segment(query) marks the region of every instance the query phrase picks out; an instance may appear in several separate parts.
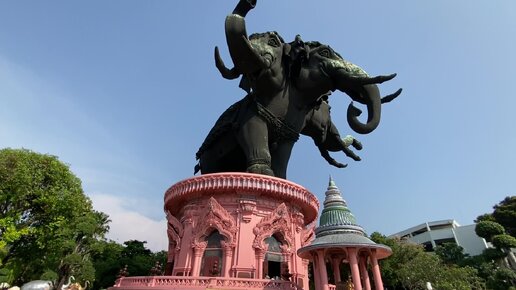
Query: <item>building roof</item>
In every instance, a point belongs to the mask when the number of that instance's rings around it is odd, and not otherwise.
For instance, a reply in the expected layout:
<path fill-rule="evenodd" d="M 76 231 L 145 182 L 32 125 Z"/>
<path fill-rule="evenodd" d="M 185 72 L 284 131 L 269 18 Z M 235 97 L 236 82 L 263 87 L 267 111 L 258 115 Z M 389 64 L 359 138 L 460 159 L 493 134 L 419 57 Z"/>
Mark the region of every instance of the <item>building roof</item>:
<path fill-rule="evenodd" d="M 377 244 L 367 237 L 363 228 L 357 223 L 355 218 L 351 211 L 348 207 L 333 179 L 330 177 L 329 184 L 325 196 L 324 207 L 320 217 L 319 226 L 315 230 L 316 238 L 312 241 L 310 245 L 304 247 L 298 250 L 298 255 L 305 257 L 309 256 L 308 252 L 315 249 L 328 248 L 341 248 L 352 247 L 377 249 L 379 259 L 389 256 L 392 252 L 390 248 L 386 246 Z"/>
<path fill-rule="evenodd" d="M 414 235 L 420 232 L 425 232 L 429 229 L 433 230 L 436 229 L 441 229 L 445 227 L 451 228 L 455 228 L 460 227 L 460 224 L 458 223 L 453 219 L 447 219 L 445 220 L 441 220 L 433 221 L 422 223 L 391 235 L 389 236 L 392 237 L 403 237 L 411 234 Z"/>

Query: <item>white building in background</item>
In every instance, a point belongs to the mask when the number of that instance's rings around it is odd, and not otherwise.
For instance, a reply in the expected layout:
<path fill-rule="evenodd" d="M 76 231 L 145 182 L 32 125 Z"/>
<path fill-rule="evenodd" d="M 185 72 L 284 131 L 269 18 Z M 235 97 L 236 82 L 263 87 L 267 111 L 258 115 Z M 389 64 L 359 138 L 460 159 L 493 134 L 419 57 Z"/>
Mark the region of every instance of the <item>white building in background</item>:
<path fill-rule="evenodd" d="M 475 224 L 463 226 L 461 226 L 454 220 L 442 220 L 438 221 L 426 222 L 394 234 L 389 237 L 396 237 L 405 238 L 416 243 L 423 245 L 427 251 L 432 251 L 437 246 L 446 243 L 454 243 L 460 246 L 464 249 L 464 253 L 473 256 L 481 254 L 488 246 L 487 242 L 482 238 L 476 235 L 475 230 Z"/>

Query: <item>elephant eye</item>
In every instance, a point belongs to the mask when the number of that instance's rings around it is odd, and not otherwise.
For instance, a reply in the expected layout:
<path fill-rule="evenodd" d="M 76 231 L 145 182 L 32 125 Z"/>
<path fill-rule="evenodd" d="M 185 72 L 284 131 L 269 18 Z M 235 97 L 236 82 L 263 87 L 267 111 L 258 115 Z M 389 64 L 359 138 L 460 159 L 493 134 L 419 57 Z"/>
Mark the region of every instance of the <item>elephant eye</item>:
<path fill-rule="evenodd" d="M 271 38 L 270 40 L 269 38 L 268 45 L 275 47 L 279 47 L 280 45 L 278 40 L 274 38 Z"/>
<path fill-rule="evenodd" d="M 321 56 L 329 58 L 331 55 L 331 51 L 327 48 L 325 48 L 323 49 L 318 52 Z"/>

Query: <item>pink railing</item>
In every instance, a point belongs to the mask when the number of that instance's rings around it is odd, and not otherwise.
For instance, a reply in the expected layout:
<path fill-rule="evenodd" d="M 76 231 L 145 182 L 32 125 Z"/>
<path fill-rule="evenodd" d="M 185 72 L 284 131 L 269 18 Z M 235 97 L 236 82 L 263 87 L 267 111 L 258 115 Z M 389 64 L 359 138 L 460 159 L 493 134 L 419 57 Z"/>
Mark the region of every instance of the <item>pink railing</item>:
<path fill-rule="evenodd" d="M 257 279 L 232 278 L 214 277 L 196 277 L 174 276 L 150 276 L 146 277 L 125 277 L 118 280 L 113 288 L 132 289 L 140 289 L 145 288 L 154 289 L 158 288 L 165 289 L 175 289 L 179 286 L 189 289 L 205 289 L 208 287 L 226 287 L 229 289 L 260 289 L 271 290 L 275 289 L 282 290 L 296 290 L 297 288 L 292 282 L 279 280 Z"/>
<path fill-rule="evenodd" d="M 329 284 L 329 290 L 336 290 L 336 285 Z"/>

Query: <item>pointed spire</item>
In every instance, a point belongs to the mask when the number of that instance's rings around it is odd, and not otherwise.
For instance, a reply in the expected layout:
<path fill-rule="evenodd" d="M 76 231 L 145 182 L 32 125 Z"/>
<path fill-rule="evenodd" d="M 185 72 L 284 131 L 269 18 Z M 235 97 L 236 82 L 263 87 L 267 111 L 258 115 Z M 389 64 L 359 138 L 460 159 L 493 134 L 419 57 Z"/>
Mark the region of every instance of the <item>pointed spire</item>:
<path fill-rule="evenodd" d="M 341 194 L 332 177 L 330 175 L 322 211 L 319 222 L 319 226 L 315 230 L 316 238 L 308 245 L 303 247 L 298 250 L 298 256 L 306 259 L 312 257 L 311 250 L 330 248 L 334 249 L 341 248 L 363 248 L 376 249 L 377 253 L 377 258 L 384 258 L 389 256 L 393 252 L 390 248 L 384 245 L 377 244 L 368 238 L 363 228 L 357 224 L 354 216 L 351 212 Z"/>
<path fill-rule="evenodd" d="M 330 173 L 329 178 L 328 190 L 330 187 L 335 187 L 336 189 L 336 185 Z"/>
<path fill-rule="evenodd" d="M 335 229 L 339 229 L 347 231 L 353 231 L 358 234 L 365 235 L 364 230 L 358 225 L 354 216 L 348 207 L 346 202 L 343 198 L 339 189 L 330 174 L 329 183 L 325 196 L 326 196 L 323 204 L 324 208 L 321 214 L 319 227 L 316 231 L 318 236 L 323 235 L 326 230 L 331 228 L 332 233 Z"/>

